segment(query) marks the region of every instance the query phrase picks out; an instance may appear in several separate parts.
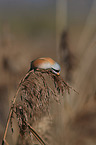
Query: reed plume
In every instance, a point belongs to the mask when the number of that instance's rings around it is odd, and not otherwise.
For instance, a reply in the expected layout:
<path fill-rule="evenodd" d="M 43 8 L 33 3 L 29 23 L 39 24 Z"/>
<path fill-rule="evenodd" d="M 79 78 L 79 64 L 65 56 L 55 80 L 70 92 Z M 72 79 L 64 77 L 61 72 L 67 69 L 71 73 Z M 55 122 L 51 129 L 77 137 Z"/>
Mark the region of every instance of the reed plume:
<path fill-rule="evenodd" d="M 4 136 L 2 145 L 6 140 L 6 135 L 9 123 L 10 120 L 11 124 L 11 128 L 13 133 L 13 120 L 14 113 L 15 113 L 17 120 L 20 133 L 23 136 L 27 133 L 25 132 L 29 133 L 31 132 L 41 144 L 45 144 L 43 140 L 35 131 L 32 127 L 31 127 L 36 120 L 40 120 L 41 117 L 49 113 L 49 105 L 50 99 L 51 97 L 58 102 L 60 101 L 59 95 L 61 94 L 63 96 L 65 91 L 67 90 L 69 94 L 69 91 L 71 87 L 66 84 L 60 75 L 59 76 L 48 70 L 46 70 L 40 69 L 36 71 L 32 70 L 26 74 L 26 75 L 20 82 L 15 96 L 14 97 L 12 104 L 12 106 L 10 109 L 10 111 L 6 128 Z M 53 87 L 50 86 L 49 81 L 50 79 L 51 83 L 51 84 Z"/>

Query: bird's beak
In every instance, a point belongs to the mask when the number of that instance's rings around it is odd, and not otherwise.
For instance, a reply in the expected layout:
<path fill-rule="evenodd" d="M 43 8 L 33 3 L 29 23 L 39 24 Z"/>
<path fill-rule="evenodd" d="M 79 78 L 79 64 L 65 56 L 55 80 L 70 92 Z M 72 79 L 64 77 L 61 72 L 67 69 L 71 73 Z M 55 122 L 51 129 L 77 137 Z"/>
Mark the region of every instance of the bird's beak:
<path fill-rule="evenodd" d="M 59 71 L 58 73 L 55 74 L 60 75 Z"/>

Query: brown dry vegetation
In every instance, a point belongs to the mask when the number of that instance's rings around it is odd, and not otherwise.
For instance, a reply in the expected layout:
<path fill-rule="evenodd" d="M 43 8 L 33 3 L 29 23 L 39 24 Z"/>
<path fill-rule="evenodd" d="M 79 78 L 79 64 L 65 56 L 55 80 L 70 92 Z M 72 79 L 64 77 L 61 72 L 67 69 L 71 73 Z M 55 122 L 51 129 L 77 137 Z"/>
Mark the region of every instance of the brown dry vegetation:
<path fill-rule="evenodd" d="M 52 100 L 50 104 L 50 113 L 43 118 L 41 118 L 40 122 L 35 124 L 32 126 L 40 135 L 47 142 L 51 145 L 95 145 L 96 143 L 96 36 L 95 32 L 96 32 L 95 20 L 96 2 L 94 1 L 93 5 L 91 5 L 88 13 L 85 19 L 81 20 L 81 24 L 79 20 L 68 17 L 69 22 L 67 32 L 67 39 L 63 38 L 64 43 L 62 43 L 63 45 L 60 51 L 63 50 L 62 52 L 62 56 L 65 56 L 67 59 L 67 64 L 63 57 L 62 61 L 61 59 L 57 60 L 56 56 L 56 51 L 55 34 L 52 33 L 47 35 L 43 34 L 38 34 L 37 33 L 38 37 L 34 36 L 30 37 L 30 38 L 22 34 L 19 36 L 14 33 L 10 30 L 10 26 L 8 24 L 4 24 L 2 29 L 2 33 L 0 35 L 0 96 L 0 142 L 2 138 L 7 118 L 12 99 L 16 92 L 17 87 L 22 77 L 24 77 L 30 66 L 30 62 L 34 59 L 38 57 L 47 56 L 51 57 L 61 63 L 61 74 L 65 80 L 69 81 L 69 84 L 79 92 L 79 96 L 73 91 L 70 92 L 70 95 L 64 94 L 63 99 L 60 95 L 61 104 L 56 102 Z M 9 128 L 7 136 L 7 140 L 10 145 L 21 144 L 21 137 L 18 138 L 19 131 L 17 123 L 14 118 L 13 128 L 15 129 L 13 135 L 9 126 Z M 29 141 L 31 137 L 26 135 L 26 141 L 23 142 L 27 145 L 31 143 Z M 70 71 L 66 68 L 68 62 L 71 69 Z M 68 48 L 67 57 L 63 52 Z M 39 143 L 35 139 L 32 135 L 33 141 L 34 139 L 38 145 Z M 67 43 L 67 47 L 63 46 Z M 73 59 L 73 63 L 69 61 Z M 60 53 L 58 53 L 57 56 L 61 55 Z"/>

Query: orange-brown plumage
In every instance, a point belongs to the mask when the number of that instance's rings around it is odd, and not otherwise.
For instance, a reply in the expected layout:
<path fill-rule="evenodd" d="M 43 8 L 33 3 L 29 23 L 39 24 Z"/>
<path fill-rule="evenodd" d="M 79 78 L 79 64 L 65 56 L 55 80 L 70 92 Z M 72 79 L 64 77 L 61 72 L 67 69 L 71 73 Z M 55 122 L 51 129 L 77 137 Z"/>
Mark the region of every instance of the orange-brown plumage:
<path fill-rule="evenodd" d="M 43 57 L 45 58 L 39 58 L 32 61 L 31 64 L 30 70 L 35 69 L 39 69 L 37 68 L 42 69 L 51 69 L 52 71 L 53 72 L 57 74 L 58 76 L 60 73 L 60 65 L 52 59 L 48 57 Z"/>

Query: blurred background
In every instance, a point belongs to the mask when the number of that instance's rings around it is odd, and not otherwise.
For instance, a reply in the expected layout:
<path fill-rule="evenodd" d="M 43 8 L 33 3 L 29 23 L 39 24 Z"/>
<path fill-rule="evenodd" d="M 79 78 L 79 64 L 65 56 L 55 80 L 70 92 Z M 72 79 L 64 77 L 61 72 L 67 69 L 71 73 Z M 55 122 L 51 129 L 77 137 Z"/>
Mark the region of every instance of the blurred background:
<path fill-rule="evenodd" d="M 58 108 L 56 116 L 55 121 L 54 137 L 52 137 L 51 144 L 64 145 L 95 145 L 96 143 L 96 71 L 96 7 L 96 0 L 32 0 L 0 0 L 0 141 L 2 139 L 10 105 L 13 97 L 15 95 L 17 86 L 20 80 L 26 73 L 30 67 L 30 62 L 36 58 L 41 57 L 50 57 L 57 61 L 61 66 L 61 74 L 65 81 L 69 83 L 73 88 L 79 92 L 79 95 L 78 95 L 72 91 L 69 96 L 64 96 L 63 104 L 56 108 Z M 9 140 L 13 140 L 11 130 L 9 133 Z"/>

